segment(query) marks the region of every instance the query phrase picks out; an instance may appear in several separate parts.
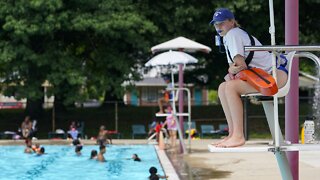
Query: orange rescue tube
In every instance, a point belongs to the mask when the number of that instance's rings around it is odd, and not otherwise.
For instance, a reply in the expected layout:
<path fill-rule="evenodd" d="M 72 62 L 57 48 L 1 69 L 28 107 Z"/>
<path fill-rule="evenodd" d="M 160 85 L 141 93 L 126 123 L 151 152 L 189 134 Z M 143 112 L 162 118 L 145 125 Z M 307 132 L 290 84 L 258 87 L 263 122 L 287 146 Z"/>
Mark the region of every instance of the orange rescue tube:
<path fill-rule="evenodd" d="M 259 68 L 248 68 L 250 69 L 243 70 L 238 73 L 235 77 L 236 79 L 240 79 L 247 82 L 256 89 L 262 94 L 266 96 L 271 96 L 277 93 L 278 92 L 278 88 L 276 83 L 275 80 L 272 75 L 269 74 L 265 71 Z"/>

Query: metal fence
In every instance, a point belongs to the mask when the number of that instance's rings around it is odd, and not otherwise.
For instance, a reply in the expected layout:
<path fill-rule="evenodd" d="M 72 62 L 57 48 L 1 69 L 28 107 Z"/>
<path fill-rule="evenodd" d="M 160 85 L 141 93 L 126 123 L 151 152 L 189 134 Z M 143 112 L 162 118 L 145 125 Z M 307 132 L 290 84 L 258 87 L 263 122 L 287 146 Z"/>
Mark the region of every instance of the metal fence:
<path fill-rule="evenodd" d="M 46 138 L 50 132 L 60 129 L 67 131 L 72 120 L 73 121 L 77 121 L 84 122 L 84 137 L 90 138 L 97 136 L 100 125 L 105 125 L 107 129 L 121 133 L 121 138 L 131 138 L 132 132 L 132 125 L 137 124 L 144 125 L 146 132 L 150 131 L 148 125 L 155 119 L 155 115 L 158 111 L 158 105 L 148 106 L 132 106 L 126 105 L 121 101 L 111 101 L 96 105 L 93 103 L 89 104 L 85 104 L 69 109 L 65 112 L 60 112 L 54 111 L 54 108 L 46 108 L 45 111 L 41 119 L 38 120 L 38 127 L 39 131 L 38 135 L 42 138 Z M 204 101 L 203 104 L 208 104 L 200 106 L 192 105 L 191 119 L 196 123 L 196 128 L 200 134 L 201 129 L 201 125 L 212 124 L 216 129 L 221 124 L 225 124 L 226 122 L 222 109 L 220 105 L 214 105 Z M 0 109 L 0 132 L 9 131 L 17 131 L 23 120 L 25 115 L 23 109 Z M 264 111 L 260 105 L 249 103 L 250 108 L 248 112 L 248 127 L 249 131 L 255 131 L 255 129 L 259 129 L 268 130 L 265 119 Z M 312 107 L 313 97 L 300 97 L 300 114 L 299 119 L 302 121 L 312 113 Z M 279 110 L 280 123 L 284 118 L 284 100 L 280 101 L 280 112 Z M 164 121 L 164 118 L 158 120 Z M 50 105 L 45 106 L 50 107 Z"/>

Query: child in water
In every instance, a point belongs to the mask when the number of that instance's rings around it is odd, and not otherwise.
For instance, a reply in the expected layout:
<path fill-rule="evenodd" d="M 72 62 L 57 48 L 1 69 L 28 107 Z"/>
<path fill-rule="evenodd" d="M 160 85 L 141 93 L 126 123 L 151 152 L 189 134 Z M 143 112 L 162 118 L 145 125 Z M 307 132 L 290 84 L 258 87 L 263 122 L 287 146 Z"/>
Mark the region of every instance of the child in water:
<path fill-rule="evenodd" d="M 168 179 L 167 178 L 169 177 L 167 176 L 162 176 L 157 174 L 157 168 L 153 167 L 152 166 L 149 170 L 150 175 L 149 178 L 151 180 Z"/>

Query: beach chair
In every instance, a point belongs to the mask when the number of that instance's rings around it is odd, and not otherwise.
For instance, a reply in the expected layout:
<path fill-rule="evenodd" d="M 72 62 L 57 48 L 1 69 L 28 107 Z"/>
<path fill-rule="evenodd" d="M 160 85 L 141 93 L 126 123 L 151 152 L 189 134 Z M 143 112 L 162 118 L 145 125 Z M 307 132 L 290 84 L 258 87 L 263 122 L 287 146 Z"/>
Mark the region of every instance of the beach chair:
<path fill-rule="evenodd" d="M 34 119 L 32 123 L 32 137 L 36 137 L 38 129 L 37 126 L 37 120 Z"/>
<path fill-rule="evenodd" d="M 227 124 L 219 124 L 219 128 L 216 132 L 216 134 L 221 135 L 228 135 L 229 131 L 228 126 Z"/>
<path fill-rule="evenodd" d="M 77 128 L 78 133 L 78 137 L 81 137 L 83 140 L 84 136 L 84 128 L 85 124 L 84 121 L 80 121 L 82 122 L 79 122 L 79 126 Z"/>
<path fill-rule="evenodd" d="M 0 132 L 0 139 L 16 139 L 16 136 L 20 137 L 16 132 L 10 131 L 3 131 L 5 132 Z"/>
<path fill-rule="evenodd" d="M 185 137 L 188 137 L 188 132 L 189 128 L 188 121 L 184 121 L 184 127 Z M 191 121 L 191 127 L 190 128 L 191 130 L 194 129 L 197 131 L 196 126 L 196 122 L 195 121 Z"/>
<path fill-rule="evenodd" d="M 216 134 L 216 130 L 215 132 L 214 127 L 213 125 L 202 125 L 200 126 L 201 130 L 201 134 L 200 135 L 202 139 L 204 135 L 208 135 L 211 136 L 212 134 L 212 136 Z"/>
<path fill-rule="evenodd" d="M 57 129 L 57 130 L 53 132 L 49 132 L 48 135 L 48 139 L 65 139 L 67 138 L 67 134 L 61 129 Z"/>
<path fill-rule="evenodd" d="M 188 130 L 189 128 L 188 121 L 184 121 L 184 131 Z M 191 121 L 191 129 L 196 129 L 196 125 L 195 121 Z"/>
<path fill-rule="evenodd" d="M 136 135 L 145 136 L 147 136 L 147 133 L 145 129 L 145 126 L 140 124 L 134 124 L 136 125 L 132 125 L 132 139 L 134 139 Z"/>
<path fill-rule="evenodd" d="M 64 134 L 62 135 L 63 134 L 58 134 L 54 132 L 48 132 L 48 139 L 65 139 L 65 135 Z"/>

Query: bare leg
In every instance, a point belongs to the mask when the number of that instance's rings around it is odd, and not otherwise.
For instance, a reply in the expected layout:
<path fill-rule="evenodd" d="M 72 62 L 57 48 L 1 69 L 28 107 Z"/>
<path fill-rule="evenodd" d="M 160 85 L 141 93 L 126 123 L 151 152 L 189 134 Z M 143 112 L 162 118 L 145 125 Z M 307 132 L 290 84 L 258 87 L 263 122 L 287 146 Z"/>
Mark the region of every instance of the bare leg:
<path fill-rule="evenodd" d="M 241 99 L 241 94 L 256 92 L 258 91 L 255 89 L 246 82 L 241 80 L 232 80 L 221 84 L 219 88 L 219 95 L 223 109 L 227 119 L 229 127 L 229 136 L 216 145 L 218 147 L 237 147 L 243 145 L 245 142 L 243 131 L 243 105 Z M 278 87 L 280 88 L 284 86 L 287 80 L 287 76 L 285 72 L 277 70 L 277 74 L 278 80 L 277 78 Z"/>
<path fill-rule="evenodd" d="M 173 146 L 175 147 L 176 146 L 177 136 L 177 131 L 174 131 L 173 136 Z"/>
<path fill-rule="evenodd" d="M 278 88 L 280 88 L 284 86 L 286 84 L 288 76 L 287 75 L 284 71 L 280 70 L 277 70 L 277 82 Z"/>
<path fill-rule="evenodd" d="M 217 145 L 225 141 L 231 137 L 232 135 L 233 129 L 233 125 L 230 110 L 227 102 L 225 90 L 226 82 L 224 82 L 220 84 L 218 91 L 218 93 L 223 110 L 227 120 L 229 131 L 229 135 L 221 140 L 220 140 L 216 142 L 212 143 L 212 145 Z"/>
<path fill-rule="evenodd" d="M 231 113 L 232 125 L 233 123 L 232 135 L 225 141 L 217 145 L 219 147 L 235 147 L 243 145 L 245 142 L 245 140 L 243 132 L 243 106 L 240 95 L 243 94 L 252 92 L 256 92 L 256 90 L 246 82 L 241 80 L 231 80 L 233 81 L 228 81 L 225 88 L 225 93 L 227 94 L 226 98 L 229 109 Z"/>
<path fill-rule="evenodd" d="M 164 113 L 163 106 L 163 102 L 165 102 L 165 99 L 163 98 L 159 98 L 158 102 L 159 108 L 159 112 L 157 113 Z"/>
<path fill-rule="evenodd" d="M 171 144 L 173 148 L 176 146 L 176 140 L 177 136 L 176 132 L 178 131 L 172 130 L 169 131 L 170 134 Z"/>
<path fill-rule="evenodd" d="M 169 130 L 170 142 L 171 147 L 173 147 L 173 139 L 172 130 Z"/>

